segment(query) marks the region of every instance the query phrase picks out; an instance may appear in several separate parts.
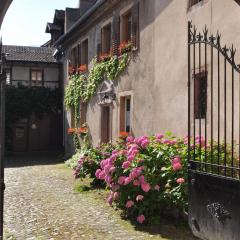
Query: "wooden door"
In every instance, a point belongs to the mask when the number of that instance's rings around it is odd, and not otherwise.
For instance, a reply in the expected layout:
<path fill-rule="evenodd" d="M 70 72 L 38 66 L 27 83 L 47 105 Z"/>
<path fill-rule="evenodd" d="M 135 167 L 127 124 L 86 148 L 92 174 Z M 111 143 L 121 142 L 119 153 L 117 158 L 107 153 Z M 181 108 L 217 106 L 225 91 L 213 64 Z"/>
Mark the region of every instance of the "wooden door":
<path fill-rule="evenodd" d="M 110 122 L 110 107 L 108 106 L 105 106 L 103 107 L 102 108 L 101 126 L 101 142 L 103 143 L 107 143 L 111 140 L 111 136 L 110 129 L 111 129 Z"/>
<path fill-rule="evenodd" d="M 27 121 L 26 123 L 22 123 L 16 124 L 13 131 L 14 131 L 13 140 L 13 150 L 16 152 L 23 152 L 27 151 Z"/>

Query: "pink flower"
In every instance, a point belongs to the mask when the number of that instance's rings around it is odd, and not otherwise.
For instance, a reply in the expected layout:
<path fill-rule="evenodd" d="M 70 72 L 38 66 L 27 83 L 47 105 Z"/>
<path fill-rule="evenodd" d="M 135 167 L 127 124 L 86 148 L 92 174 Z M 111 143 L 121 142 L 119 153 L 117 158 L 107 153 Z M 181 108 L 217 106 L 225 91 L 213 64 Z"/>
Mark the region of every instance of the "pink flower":
<path fill-rule="evenodd" d="M 118 179 L 118 183 L 119 185 L 123 185 L 125 181 L 126 177 L 124 176 L 120 176 Z"/>
<path fill-rule="evenodd" d="M 112 206 L 113 201 L 113 197 L 112 194 L 108 197 L 107 201 L 110 206 Z"/>
<path fill-rule="evenodd" d="M 145 192 L 147 192 L 151 189 L 150 184 L 145 182 L 146 183 L 141 183 L 141 189 Z"/>
<path fill-rule="evenodd" d="M 177 142 L 177 140 L 173 139 L 175 140 L 171 140 L 170 143 L 172 145 L 176 144 Z"/>
<path fill-rule="evenodd" d="M 155 135 L 156 139 L 160 139 L 159 140 L 163 138 L 165 136 L 162 134 L 157 134 Z"/>
<path fill-rule="evenodd" d="M 142 174 L 139 178 L 139 180 L 141 184 L 144 183 L 145 183 L 145 179 L 143 175 Z"/>
<path fill-rule="evenodd" d="M 179 178 L 175 181 L 180 184 L 181 184 L 185 182 L 185 179 L 183 178 Z"/>
<path fill-rule="evenodd" d="M 105 178 L 105 180 L 109 185 L 112 181 L 112 177 L 109 175 L 108 174 Z"/>
<path fill-rule="evenodd" d="M 132 143 L 134 142 L 134 137 L 130 136 L 129 135 L 126 139 L 127 142 Z"/>
<path fill-rule="evenodd" d="M 113 197 L 114 200 L 118 200 L 120 195 L 119 192 L 114 192 Z"/>
<path fill-rule="evenodd" d="M 160 190 L 160 186 L 159 185 L 155 185 L 154 188 L 154 190 L 159 191 Z"/>
<path fill-rule="evenodd" d="M 146 139 L 142 141 L 141 146 L 142 148 L 146 148 L 149 144 L 151 142 L 147 139 Z"/>
<path fill-rule="evenodd" d="M 128 161 L 132 162 L 134 160 L 135 156 L 133 155 L 129 155 L 127 159 Z"/>
<path fill-rule="evenodd" d="M 182 168 L 182 167 L 181 163 L 176 163 L 172 165 L 173 170 L 176 171 L 183 169 Z"/>
<path fill-rule="evenodd" d="M 176 157 L 172 160 L 172 164 L 180 163 L 181 162 L 180 157 Z"/>
<path fill-rule="evenodd" d="M 130 177 L 126 177 L 124 183 L 124 185 L 128 185 L 132 180 Z"/>
<path fill-rule="evenodd" d="M 118 150 L 113 150 L 112 153 L 112 155 L 114 155 L 118 153 Z"/>
<path fill-rule="evenodd" d="M 131 208 L 134 204 L 135 203 L 131 200 L 129 200 L 128 202 L 127 200 L 126 207 L 127 208 Z"/>
<path fill-rule="evenodd" d="M 102 170 L 99 174 L 99 179 L 104 180 L 106 176 L 105 172 L 103 171 Z"/>
<path fill-rule="evenodd" d="M 170 140 L 166 139 L 164 140 L 163 141 L 164 144 L 169 144 L 170 142 Z"/>
<path fill-rule="evenodd" d="M 118 184 L 113 184 L 111 187 L 112 191 L 118 191 L 120 187 Z"/>
<path fill-rule="evenodd" d="M 116 168 L 115 167 L 111 167 L 109 170 L 109 171 L 111 174 L 114 173 Z"/>
<path fill-rule="evenodd" d="M 97 169 L 95 173 L 95 175 L 99 180 L 99 174 L 101 173 L 101 169 Z"/>
<path fill-rule="evenodd" d="M 130 161 L 125 161 L 124 163 L 123 161 L 122 168 L 125 169 L 126 169 L 130 167 L 131 163 Z"/>
<path fill-rule="evenodd" d="M 134 180 L 133 183 L 134 186 L 140 186 L 140 182 L 138 180 Z"/>
<path fill-rule="evenodd" d="M 136 201 L 142 201 L 144 197 L 143 195 L 139 195 L 136 197 Z"/>
<path fill-rule="evenodd" d="M 145 217 L 142 213 L 141 215 L 137 216 L 137 223 L 138 221 L 141 225 L 145 220 Z"/>

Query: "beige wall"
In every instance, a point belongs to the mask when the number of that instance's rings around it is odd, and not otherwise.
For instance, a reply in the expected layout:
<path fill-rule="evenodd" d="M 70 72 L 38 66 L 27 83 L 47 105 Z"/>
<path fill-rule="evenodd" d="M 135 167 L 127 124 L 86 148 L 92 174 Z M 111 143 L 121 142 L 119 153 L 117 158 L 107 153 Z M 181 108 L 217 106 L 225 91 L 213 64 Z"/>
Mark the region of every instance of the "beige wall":
<path fill-rule="evenodd" d="M 132 103 L 133 107 L 132 118 L 132 131 L 135 136 L 152 134 L 158 132 L 171 131 L 179 135 L 186 135 L 187 131 L 187 40 L 187 23 L 190 19 L 201 31 L 206 23 L 210 32 L 216 33 L 218 29 L 222 36 L 222 42 L 228 45 L 233 43 L 236 47 L 240 46 L 240 30 L 239 26 L 240 18 L 240 7 L 232 0 L 205 0 L 204 3 L 197 6 L 188 11 L 187 6 L 187 0 L 140 0 L 140 45 L 139 52 L 133 54 L 133 58 L 125 74 L 122 75 L 115 85 L 115 90 L 117 94 L 117 100 L 112 107 L 112 133 L 113 139 L 117 138 L 119 131 L 119 99 L 120 95 L 127 91 L 132 91 Z M 100 129 L 101 111 L 100 107 L 97 103 L 97 97 L 94 97 L 90 102 L 88 107 L 87 118 L 93 140 L 94 146 L 100 143 Z M 108 15 L 86 34 L 90 40 L 89 44 L 90 50 L 89 58 L 95 57 L 96 51 L 96 29 L 111 16 Z M 118 10 L 122 9 L 133 1 L 122 1 L 121 5 Z M 236 57 L 240 59 L 240 48 Z M 75 43 L 76 44 L 82 39 L 77 39 Z M 216 70 L 214 67 L 214 77 Z"/>

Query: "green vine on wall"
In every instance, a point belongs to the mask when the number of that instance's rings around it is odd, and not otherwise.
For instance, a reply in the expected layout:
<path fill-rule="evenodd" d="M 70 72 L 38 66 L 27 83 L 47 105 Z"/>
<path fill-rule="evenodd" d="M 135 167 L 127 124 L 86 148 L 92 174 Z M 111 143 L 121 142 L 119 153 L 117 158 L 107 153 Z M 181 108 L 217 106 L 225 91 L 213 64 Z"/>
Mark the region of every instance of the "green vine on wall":
<path fill-rule="evenodd" d="M 70 109 L 74 109 L 74 114 L 75 118 L 74 120 L 75 128 L 77 128 L 80 118 L 80 102 L 88 102 L 96 93 L 99 86 L 103 81 L 105 79 L 110 80 L 114 80 L 118 78 L 122 72 L 124 72 L 129 62 L 130 56 L 128 52 L 121 54 L 121 57 L 113 56 L 107 61 L 97 62 L 96 57 L 93 62 L 93 66 L 90 70 L 88 74 L 84 73 L 76 74 L 70 76 L 68 84 L 65 89 L 65 93 L 64 102 L 66 107 Z M 78 149 L 80 148 L 80 144 L 78 134 L 74 132 L 73 140 L 75 148 Z"/>

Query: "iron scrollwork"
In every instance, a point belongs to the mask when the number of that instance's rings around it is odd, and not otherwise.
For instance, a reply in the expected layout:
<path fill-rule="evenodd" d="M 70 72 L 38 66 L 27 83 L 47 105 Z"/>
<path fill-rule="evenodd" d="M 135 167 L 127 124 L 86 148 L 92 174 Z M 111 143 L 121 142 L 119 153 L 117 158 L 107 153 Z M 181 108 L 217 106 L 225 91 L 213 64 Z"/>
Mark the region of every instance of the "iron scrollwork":
<path fill-rule="evenodd" d="M 236 50 L 233 46 L 233 43 L 231 47 L 227 47 L 226 45 L 222 47 L 221 44 L 221 36 L 218 31 L 215 37 L 212 33 L 209 37 L 209 33 L 207 28 L 206 25 L 204 29 L 201 34 L 201 32 L 197 32 L 197 30 L 196 26 L 192 25 L 192 21 L 191 23 L 190 21 L 188 25 L 189 27 L 188 44 L 190 45 L 200 43 L 207 44 L 217 49 L 221 52 L 223 56 L 225 56 L 227 60 L 235 69 L 237 71 L 240 73 L 240 64 L 236 64 L 235 62 L 235 58 Z"/>
<path fill-rule="evenodd" d="M 207 209 L 211 215 L 217 219 L 217 220 L 223 224 L 224 224 L 227 219 L 231 219 L 231 215 L 224 207 L 224 206 L 217 202 L 215 203 L 214 203 L 207 205 Z"/>

